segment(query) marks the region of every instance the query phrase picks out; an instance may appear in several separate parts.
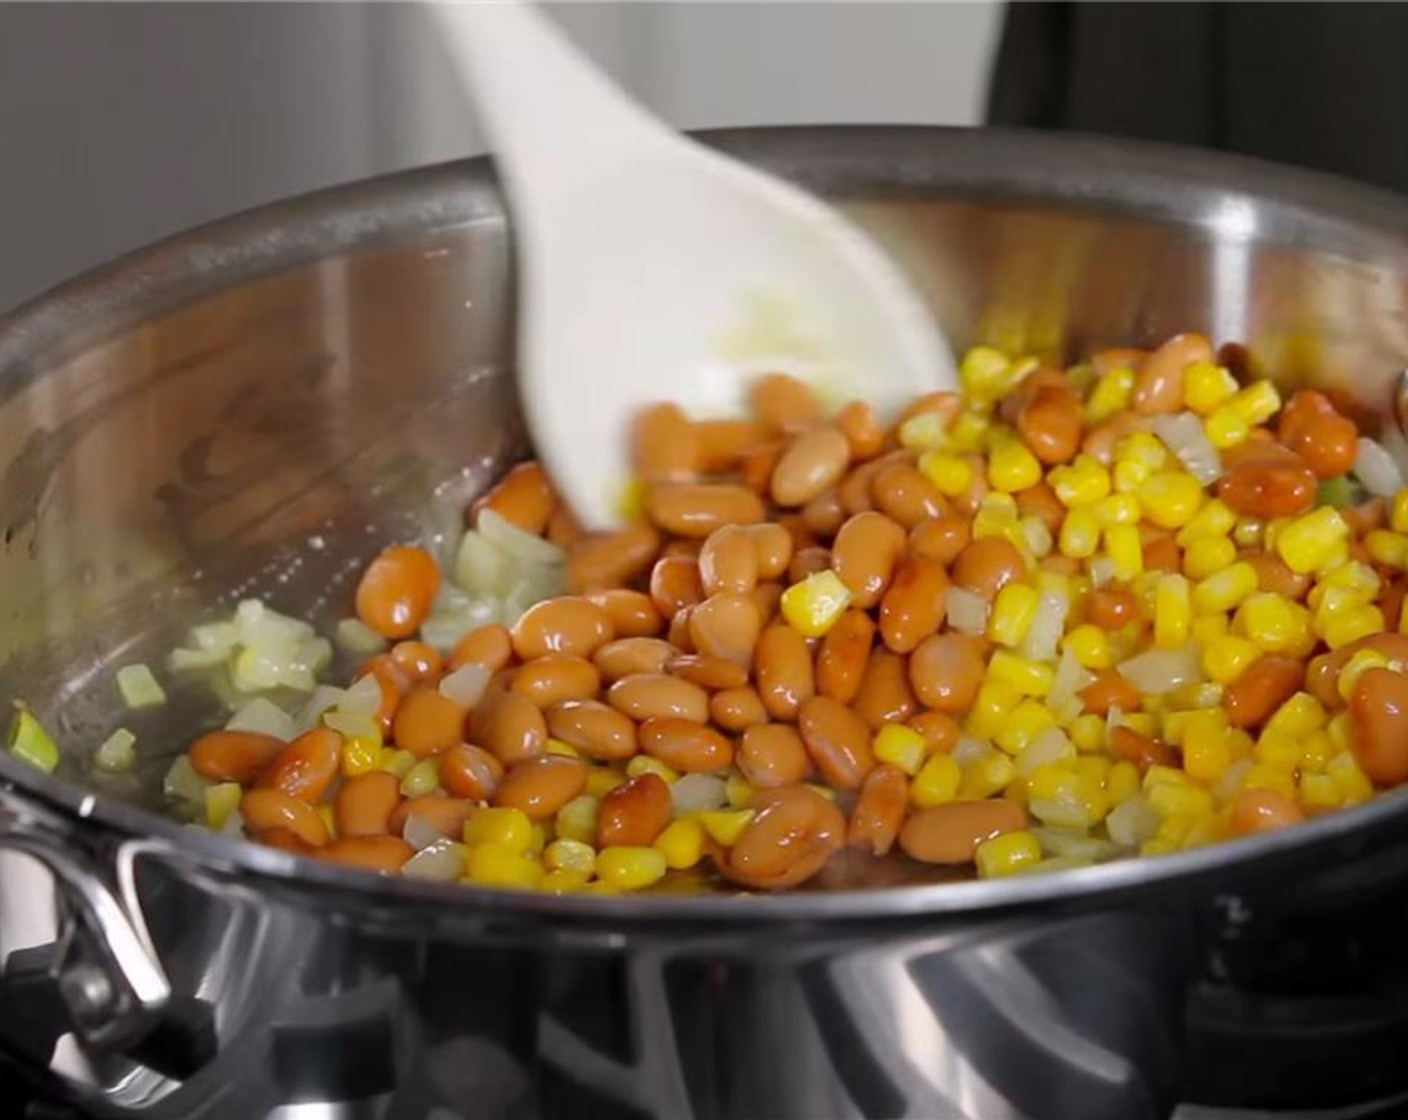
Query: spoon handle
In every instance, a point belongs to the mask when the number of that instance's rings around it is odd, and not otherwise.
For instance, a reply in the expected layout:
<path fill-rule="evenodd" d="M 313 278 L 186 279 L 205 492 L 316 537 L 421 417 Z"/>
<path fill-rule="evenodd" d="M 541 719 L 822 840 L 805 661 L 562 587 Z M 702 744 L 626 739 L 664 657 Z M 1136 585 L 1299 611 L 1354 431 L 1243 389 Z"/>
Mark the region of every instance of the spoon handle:
<path fill-rule="evenodd" d="M 581 182 L 584 169 L 611 163 L 647 144 L 660 130 L 658 123 L 614 85 L 534 4 L 520 0 L 482 0 L 469 3 L 435 3 L 435 8 L 463 82 L 485 126 L 500 170 L 519 187 L 537 193 L 554 190 L 569 191 Z"/>

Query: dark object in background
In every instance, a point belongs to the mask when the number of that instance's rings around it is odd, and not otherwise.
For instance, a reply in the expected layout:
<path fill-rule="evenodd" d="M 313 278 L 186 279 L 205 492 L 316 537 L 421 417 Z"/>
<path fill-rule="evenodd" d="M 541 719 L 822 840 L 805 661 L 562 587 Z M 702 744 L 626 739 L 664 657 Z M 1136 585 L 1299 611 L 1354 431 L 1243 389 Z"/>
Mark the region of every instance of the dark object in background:
<path fill-rule="evenodd" d="M 1016 3 L 1009 4 L 988 100 L 989 124 L 1085 132 L 1195 145 L 1320 169 L 1408 193 L 1408 80 L 1404 80 L 1408 39 L 1408 5 L 1381 3 Z"/>

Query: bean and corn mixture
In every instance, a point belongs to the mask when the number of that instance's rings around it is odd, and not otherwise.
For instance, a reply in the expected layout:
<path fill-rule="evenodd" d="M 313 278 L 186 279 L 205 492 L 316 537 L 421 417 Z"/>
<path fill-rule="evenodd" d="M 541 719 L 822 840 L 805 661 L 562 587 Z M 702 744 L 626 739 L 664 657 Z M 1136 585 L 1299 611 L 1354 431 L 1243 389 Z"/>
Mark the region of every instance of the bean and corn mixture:
<path fill-rule="evenodd" d="M 1185 333 L 1152 351 L 1112 350 L 1065 370 L 976 348 L 961 363 L 961 391 L 919 398 L 887 429 L 864 401 L 829 412 L 805 384 L 780 374 L 756 382 L 748 419 L 694 421 L 668 403 L 645 410 L 633 428 L 632 520 L 617 533 L 583 534 L 536 463 L 519 464 L 470 511 L 471 524 L 492 515 L 565 550 L 565 591 L 437 645 L 418 635 L 446 578 L 430 552 L 413 544 L 388 547 L 369 564 L 355 594 L 359 624 L 389 645 L 360 668 L 345 703 L 293 739 L 237 728 L 202 734 L 185 758 L 201 782 L 207 824 L 336 864 L 496 887 L 603 893 L 657 889 L 785 890 L 811 881 L 840 851 L 1001 876 L 1174 851 L 1286 825 L 1361 802 L 1408 780 L 1408 493 L 1396 463 L 1324 394 L 1236 377 L 1203 336 Z"/>

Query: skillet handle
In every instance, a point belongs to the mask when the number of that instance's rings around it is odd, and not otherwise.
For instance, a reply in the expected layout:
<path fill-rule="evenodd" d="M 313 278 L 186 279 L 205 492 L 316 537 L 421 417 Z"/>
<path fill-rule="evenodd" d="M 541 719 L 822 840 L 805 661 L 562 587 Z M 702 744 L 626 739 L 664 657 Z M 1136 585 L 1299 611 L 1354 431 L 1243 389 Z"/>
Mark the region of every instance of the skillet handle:
<path fill-rule="evenodd" d="M 59 939 L 64 951 L 55 968 L 55 980 L 77 1030 L 84 1040 L 103 1049 L 126 1049 L 150 1033 L 171 998 L 171 986 L 153 948 L 135 893 L 134 862 L 146 845 L 138 841 L 123 841 L 116 849 L 111 879 L 98 870 L 98 861 L 76 841 L 60 818 L 11 790 L 0 788 L 0 848 L 35 857 L 54 877 L 57 892 L 69 910 Z"/>

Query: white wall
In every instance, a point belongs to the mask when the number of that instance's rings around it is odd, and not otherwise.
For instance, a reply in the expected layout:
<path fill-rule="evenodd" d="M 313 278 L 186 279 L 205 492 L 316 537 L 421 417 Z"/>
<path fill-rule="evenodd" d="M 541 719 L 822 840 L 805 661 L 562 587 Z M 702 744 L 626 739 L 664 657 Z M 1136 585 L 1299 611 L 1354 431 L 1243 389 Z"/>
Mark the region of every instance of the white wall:
<path fill-rule="evenodd" d="M 0 311 L 83 269 L 184 227 L 299 191 L 481 151 L 479 136 L 425 12 L 412 4 L 0 4 Z M 681 127 L 785 123 L 976 123 L 1001 12 L 993 0 L 964 3 L 705 3 L 564 3 L 551 8 L 570 34 L 644 101 Z"/>

